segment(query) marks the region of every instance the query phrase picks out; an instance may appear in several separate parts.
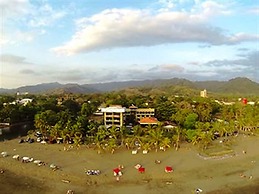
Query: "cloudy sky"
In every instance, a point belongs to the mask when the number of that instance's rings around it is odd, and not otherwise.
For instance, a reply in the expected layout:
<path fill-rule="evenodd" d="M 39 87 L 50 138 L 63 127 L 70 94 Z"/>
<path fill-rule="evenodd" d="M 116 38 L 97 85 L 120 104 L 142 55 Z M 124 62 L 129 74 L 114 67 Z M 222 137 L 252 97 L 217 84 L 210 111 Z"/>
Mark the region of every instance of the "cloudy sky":
<path fill-rule="evenodd" d="M 1 21 L 0 30 L 0 58 L 0 88 L 15 88 L 21 86 L 52 82 L 85 84 L 90 83 L 179 77 L 194 80 L 228 80 L 235 77 L 247 77 L 254 81 L 259 82 L 259 3 L 255 0 L 108 0 L 0 0 Z"/>

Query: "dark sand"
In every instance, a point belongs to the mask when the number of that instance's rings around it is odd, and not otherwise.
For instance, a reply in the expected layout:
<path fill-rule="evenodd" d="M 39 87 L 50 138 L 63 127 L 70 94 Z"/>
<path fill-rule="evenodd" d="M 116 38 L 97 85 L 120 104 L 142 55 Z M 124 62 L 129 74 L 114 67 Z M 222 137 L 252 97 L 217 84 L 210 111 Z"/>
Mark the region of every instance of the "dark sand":
<path fill-rule="evenodd" d="M 178 151 L 172 149 L 156 152 L 152 151 L 145 155 L 140 152 L 136 155 L 132 155 L 130 150 L 119 150 L 113 154 L 107 153 L 97 154 L 96 150 L 90 149 L 83 146 L 64 151 L 64 145 L 43 145 L 39 143 L 28 144 L 28 143 L 19 144 L 17 139 L 0 142 L 0 152 L 6 151 L 11 155 L 4 158 L 0 156 L 0 169 L 4 170 L 4 173 L 0 174 L 0 193 L 3 194 L 17 193 L 21 194 L 32 193 L 50 193 L 65 194 L 68 189 L 72 189 L 76 193 L 89 194 L 123 194 L 141 193 L 144 194 L 165 194 L 170 193 L 183 194 L 194 193 L 195 188 L 202 188 L 202 193 L 215 194 L 236 194 L 240 193 L 245 194 L 252 194 L 259 193 L 259 137 L 240 136 L 235 139 L 233 147 L 235 154 L 234 156 L 214 159 L 200 157 L 196 148 L 188 144 L 183 145 Z M 38 166 L 33 163 L 23 163 L 12 158 L 15 154 L 32 157 L 46 162 L 47 166 Z M 124 165 L 123 175 L 118 183 L 115 179 L 112 170 L 120 164 Z M 99 169 L 102 173 L 98 176 L 87 176 L 84 171 L 88 169 Z M 133 167 L 138 163 L 142 164 L 146 169 L 145 174 L 141 174 Z M 174 172 L 168 174 L 164 172 L 164 168 L 168 165 L 173 166 Z M 48 167 L 52 162 L 61 168 L 54 171 Z M 161 160 L 161 164 L 154 164 L 156 159 Z M 242 153 L 245 149 L 246 154 Z"/>

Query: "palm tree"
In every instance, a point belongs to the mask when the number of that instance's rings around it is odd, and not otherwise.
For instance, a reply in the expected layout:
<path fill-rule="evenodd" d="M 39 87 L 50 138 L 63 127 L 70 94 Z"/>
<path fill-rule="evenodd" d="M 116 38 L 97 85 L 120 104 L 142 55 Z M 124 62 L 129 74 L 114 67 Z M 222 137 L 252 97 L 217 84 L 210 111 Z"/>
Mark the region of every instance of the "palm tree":
<path fill-rule="evenodd" d="M 28 137 L 31 138 L 33 137 L 34 131 L 35 130 L 29 130 L 27 133 Z"/>
<path fill-rule="evenodd" d="M 61 127 L 58 125 L 58 122 L 57 124 L 49 129 L 48 132 L 51 140 L 55 140 L 56 141 L 59 136 L 60 130 L 59 128 Z"/>
<path fill-rule="evenodd" d="M 114 139 L 117 140 L 119 135 L 119 128 L 115 126 L 113 126 L 107 130 L 109 137 Z"/>
<path fill-rule="evenodd" d="M 163 139 L 163 132 L 161 128 L 157 128 L 150 126 L 148 126 L 147 131 L 147 135 L 150 141 L 151 145 L 153 145 L 155 148 L 156 152 L 157 152 L 160 146 L 160 144 Z"/>
<path fill-rule="evenodd" d="M 98 150 L 98 154 L 100 154 L 104 147 L 105 141 L 107 138 L 109 134 L 107 133 L 109 132 L 107 132 L 105 127 L 100 126 L 98 129 L 98 130 L 95 136 L 94 137 L 94 142 Z"/>
<path fill-rule="evenodd" d="M 126 146 L 130 148 L 133 148 L 138 145 L 136 145 L 137 142 L 140 146 L 142 145 L 142 141 L 144 133 L 144 129 L 141 126 L 137 125 L 135 126 L 134 126 L 132 130 L 132 134 L 128 136 L 129 137 L 125 139 L 125 142 L 127 142 L 127 145 Z"/>
<path fill-rule="evenodd" d="M 34 124 L 37 130 L 38 128 L 42 134 L 45 135 L 46 135 L 48 127 L 47 121 L 45 117 L 43 117 L 43 114 L 36 114 L 35 117 L 35 124 Z"/>
<path fill-rule="evenodd" d="M 93 139 L 95 135 L 98 131 L 99 126 L 100 127 L 97 123 L 93 122 L 90 122 L 89 126 L 88 124 L 88 131 L 86 133 L 86 141 L 87 141 L 86 143 L 88 144 L 93 143 Z"/>
<path fill-rule="evenodd" d="M 82 144 L 82 140 L 83 134 L 81 132 L 77 131 L 74 133 L 73 141 L 74 143 L 77 147 L 80 147 L 81 142 Z"/>
<path fill-rule="evenodd" d="M 202 146 L 202 149 L 207 149 L 207 148 L 211 143 L 213 139 L 213 135 L 212 131 L 205 131 L 207 132 L 202 132 L 200 138 L 200 142 Z"/>
<path fill-rule="evenodd" d="M 71 137 L 70 136 L 69 130 L 66 128 L 60 131 L 60 135 L 63 140 L 64 141 L 62 142 L 67 144 L 69 141 Z"/>
<path fill-rule="evenodd" d="M 148 151 L 150 150 L 151 146 L 150 142 L 146 140 L 145 139 L 142 143 L 142 149 Z"/>
<path fill-rule="evenodd" d="M 110 138 L 108 141 L 108 145 L 107 145 L 109 150 L 110 150 L 112 154 L 114 153 L 116 148 L 117 148 L 118 144 L 117 146 L 117 140 L 113 138 Z"/>
<path fill-rule="evenodd" d="M 171 141 L 168 137 L 164 137 L 161 141 L 160 146 L 164 148 L 164 152 L 166 148 L 170 148 Z"/>
<path fill-rule="evenodd" d="M 194 145 L 198 144 L 200 142 L 201 138 L 202 131 L 199 129 L 197 129 L 193 132 L 195 132 L 193 136 L 192 137 L 191 143 Z"/>
<path fill-rule="evenodd" d="M 118 137 L 120 141 L 120 145 L 122 146 L 126 145 L 127 132 L 127 128 L 124 126 L 120 127 L 120 128 L 118 132 Z"/>
<path fill-rule="evenodd" d="M 224 134 L 223 130 L 221 130 L 222 128 L 222 124 L 218 121 L 216 121 L 212 123 L 212 127 L 211 131 L 215 134 L 218 133 L 219 137 L 222 137 Z"/>
<path fill-rule="evenodd" d="M 177 128 L 173 128 L 175 129 L 175 133 L 172 137 L 172 141 L 174 144 L 175 150 L 178 151 L 178 150 L 180 146 L 179 146 L 181 135 L 181 129 L 179 125 Z"/>

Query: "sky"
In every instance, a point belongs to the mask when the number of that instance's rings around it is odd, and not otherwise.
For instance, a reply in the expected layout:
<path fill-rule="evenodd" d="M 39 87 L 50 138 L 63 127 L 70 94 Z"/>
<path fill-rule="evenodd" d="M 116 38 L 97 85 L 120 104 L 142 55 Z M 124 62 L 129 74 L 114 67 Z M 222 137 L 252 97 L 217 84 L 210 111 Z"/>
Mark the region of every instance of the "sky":
<path fill-rule="evenodd" d="M 22 86 L 53 82 L 86 84 L 119 81 L 178 78 L 185 78 L 192 81 L 213 80 L 227 80 L 237 77 L 246 77 L 259 83 L 259 5 L 258 0 L 108 0 L 0 0 L 0 88 L 16 88 Z"/>

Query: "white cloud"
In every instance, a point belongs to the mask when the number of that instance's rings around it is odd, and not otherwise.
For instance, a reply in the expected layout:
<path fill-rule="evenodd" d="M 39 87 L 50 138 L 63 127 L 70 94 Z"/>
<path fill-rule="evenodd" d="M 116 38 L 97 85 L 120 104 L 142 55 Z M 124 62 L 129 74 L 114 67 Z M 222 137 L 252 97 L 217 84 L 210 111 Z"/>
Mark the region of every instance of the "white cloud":
<path fill-rule="evenodd" d="M 0 8 L 4 17 L 8 18 L 10 17 L 14 17 L 26 14 L 28 14 L 28 10 L 31 6 L 30 2 L 27 0 L 0 0 Z"/>
<path fill-rule="evenodd" d="M 96 77 L 92 78 L 92 82 L 100 80 L 104 82 L 123 80 L 132 80 L 155 79 L 159 79 L 163 78 L 165 79 L 175 77 L 182 77 L 193 80 L 221 80 L 230 79 L 234 77 L 247 77 L 253 80 L 259 81 L 259 68 L 258 64 L 259 58 L 259 51 L 248 51 L 246 54 L 242 49 L 242 55 L 238 55 L 236 59 L 213 60 L 205 62 L 190 62 L 182 65 L 168 64 L 154 65 L 151 68 L 150 65 L 133 65 L 129 68 L 123 70 L 123 71 L 118 68 L 116 72 L 112 69 L 108 69 L 102 73 L 106 75 L 100 75 L 97 79 Z"/>
<path fill-rule="evenodd" d="M 25 57 L 18 56 L 10 54 L 3 54 L 1 55 L 0 56 L 0 57 L 3 63 L 6 63 L 15 65 L 28 64 L 33 64 L 28 62 L 27 62 Z"/>
<path fill-rule="evenodd" d="M 209 17 L 217 15 L 226 15 L 231 13 L 231 11 L 229 10 L 227 5 L 220 3 L 215 2 L 217 1 L 205 1 L 200 4 L 201 6 L 202 13 L 203 17 Z"/>
<path fill-rule="evenodd" d="M 162 7 L 163 8 L 159 10 L 161 11 L 168 11 L 175 7 L 175 3 L 174 0 L 159 0 L 158 2 Z"/>
<path fill-rule="evenodd" d="M 250 13 L 257 15 L 259 15 L 259 7 L 254 7 L 250 9 L 249 12 Z"/>
<path fill-rule="evenodd" d="M 22 0 L 0 0 L 0 4 L 1 16 L 2 17 L 0 29 L 3 34 L 0 39 L 0 45 L 16 44 L 22 42 L 27 42 L 34 41 L 35 37 L 43 35 L 46 27 L 52 26 L 61 19 L 66 16 L 67 12 L 64 10 L 56 10 L 52 8 L 49 4 L 43 2 L 39 5 L 34 4 L 36 1 Z"/>
<path fill-rule="evenodd" d="M 43 27 L 52 25 L 52 24 L 66 16 L 66 14 L 67 14 L 65 10 L 55 10 L 48 4 L 43 4 L 42 6 L 38 7 L 34 7 L 34 10 L 31 17 L 30 16 L 29 22 L 28 22 L 30 26 L 35 27 Z"/>
<path fill-rule="evenodd" d="M 211 45 L 234 44 L 239 43 L 242 41 L 251 41 L 258 38 L 258 35 L 239 34 L 235 35 L 230 35 L 224 34 L 223 29 L 210 26 L 207 22 L 207 18 L 215 14 L 219 14 L 222 7 L 214 2 L 210 1 L 202 4 L 203 8 L 203 12 L 196 14 L 192 13 L 171 11 L 161 12 L 153 12 L 146 10 L 118 9 L 110 9 L 89 17 L 82 18 L 77 21 L 77 29 L 71 40 L 62 45 L 52 49 L 54 51 L 60 54 L 72 55 L 71 54 L 86 52 L 122 47 L 149 46 L 171 43 L 176 43 L 193 42 Z"/>
<path fill-rule="evenodd" d="M 251 35 L 244 33 L 238 33 L 229 38 L 229 41 L 230 45 L 232 43 L 234 44 L 240 42 L 249 41 L 253 41 L 257 40 L 258 42 L 259 38 L 259 34 Z"/>
<path fill-rule="evenodd" d="M 39 74 L 35 73 L 36 72 L 31 69 L 23 69 L 19 72 L 22 74 L 29 75 L 35 76 L 33 75 L 37 75 Z"/>
<path fill-rule="evenodd" d="M 5 45 L 9 43 L 9 41 L 6 37 L 0 36 L 0 45 Z"/>
<path fill-rule="evenodd" d="M 2 40 L 0 37 L 0 45 L 4 45 L 2 46 L 9 45 L 16 45 L 25 42 L 30 42 L 32 41 L 37 37 L 41 35 L 45 34 L 45 30 L 34 30 L 22 31 L 18 29 L 12 29 L 14 30 L 8 29 L 4 29 L 4 35 L 2 36 Z"/>
<path fill-rule="evenodd" d="M 148 70 L 151 71 L 161 71 L 176 72 L 183 72 L 184 70 L 184 68 L 182 66 L 174 64 L 164 64 L 162 65 L 158 65 Z"/>
<path fill-rule="evenodd" d="M 242 55 L 238 55 L 239 57 L 238 59 L 232 60 L 228 59 L 222 60 L 217 60 L 209 61 L 205 63 L 199 64 L 199 68 L 195 70 L 187 71 L 187 74 L 201 76 L 206 77 L 206 75 L 212 76 L 211 78 L 216 80 L 219 78 L 225 78 L 229 79 L 235 77 L 247 77 L 254 80 L 259 81 L 259 68 L 258 64 L 259 58 L 259 51 L 252 51 L 245 53 L 242 49 Z"/>

